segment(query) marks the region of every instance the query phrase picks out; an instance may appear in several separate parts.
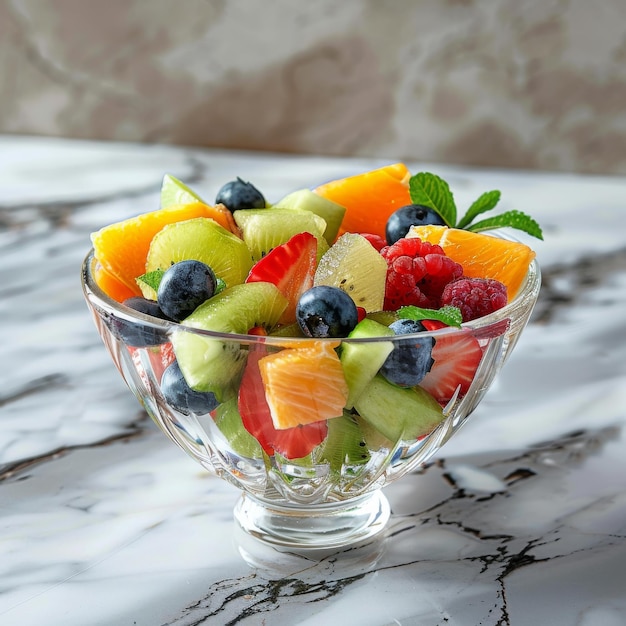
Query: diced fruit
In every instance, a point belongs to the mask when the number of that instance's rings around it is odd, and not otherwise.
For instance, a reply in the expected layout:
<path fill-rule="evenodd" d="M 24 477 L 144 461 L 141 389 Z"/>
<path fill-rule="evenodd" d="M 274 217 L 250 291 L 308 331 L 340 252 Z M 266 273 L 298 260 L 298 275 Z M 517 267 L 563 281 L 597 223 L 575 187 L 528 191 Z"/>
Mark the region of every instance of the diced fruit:
<path fill-rule="evenodd" d="M 95 264 L 94 277 L 95 282 L 102 291 L 114 300 L 118 302 L 122 302 L 127 299 L 138 294 L 136 289 L 131 289 L 125 284 L 119 280 L 113 275 L 107 271 L 99 264 Z"/>
<path fill-rule="evenodd" d="M 395 443 L 401 439 L 412 440 L 429 433 L 442 421 L 444 417 L 442 409 L 438 402 L 428 393 L 420 387 L 408 388 L 400 388 L 388 382 L 380 376 L 376 376 L 370 382 L 355 403 L 355 408 L 361 417 L 368 422 L 389 440 Z"/>
<path fill-rule="evenodd" d="M 385 234 L 388 245 L 391 245 L 400 239 L 406 236 L 412 225 L 423 225 L 430 224 L 445 225 L 445 222 L 439 214 L 431 208 L 426 206 L 416 204 L 412 204 L 400 208 L 391 214 L 387 222 Z"/>
<path fill-rule="evenodd" d="M 313 235 L 307 232 L 302 232 L 294 236 L 285 243 L 276 247 L 254 265 L 245 282 L 269 282 L 277 286 L 288 301 L 288 305 L 279 321 L 280 324 L 292 324 L 295 320 L 295 312 L 297 303 L 303 292 L 312 287 L 315 270 L 317 263 L 316 258 L 317 240 Z"/>
<path fill-rule="evenodd" d="M 339 288 L 323 285 L 318 285 L 304 292 L 297 303 L 296 312 L 296 320 L 305 335 L 313 338 L 345 337 L 353 330 L 358 321 L 358 313 L 356 305 L 350 296 Z"/>
<path fill-rule="evenodd" d="M 319 216 L 309 211 L 290 209 L 273 208 L 269 209 L 236 211 L 233 215 L 243 234 L 243 238 L 249 249 L 255 263 L 276 247 L 286 242 L 295 235 L 304 232 L 309 232 L 316 237 L 318 244 L 318 258 L 329 247 L 323 235 L 326 228 L 326 222 Z"/>
<path fill-rule="evenodd" d="M 321 448 L 320 455 L 320 462 L 328 462 L 332 472 L 339 473 L 345 466 L 349 468 L 366 463 L 370 457 L 369 451 L 360 428 L 354 417 L 348 413 L 344 414 L 328 421 L 328 434 Z"/>
<path fill-rule="evenodd" d="M 175 357 L 172 344 L 168 342 L 157 346 L 142 348 L 127 346 L 127 349 L 142 380 L 149 390 L 152 385 L 142 358 L 142 354 L 147 355 L 150 368 L 157 383 L 161 381 L 164 371 L 175 361 Z"/>
<path fill-rule="evenodd" d="M 323 341 L 313 342 L 307 348 L 290 348 L 268 355 L 258 362 L 265 388 L 265 394 L 271 413 L 273 424 L 278 429 L 284 429 L 322 421 L 341 415 L 348 396 L 348 389 L 340 361 L 334 349 L 334 342 Z"/>
<path fill-rule="evenodd" d="M 226 289 L 207 301 L 195 310 L 193 314 L 184 320 L 183 326 L 172 335 L 172 342 L 182 371 L 189 386 L 198 391 L 212 391 L 221 402 L 236 388 L 248 353 L 237 344 L 238 343 L 184 331 L 184 326 L 222 333 L 246 334 L 249 329 L 258 326 L 269 328 L 274 327 L 288 303 L 277 287 L 270 283 L 259 282 L 236 285 Z"/>
<path fill-rule="evenodd" d="M 463 322 L 474 320 L 498 310 L 507 304 L 507 294 L 506 287 L 499 281 L 492 279 L 470 278 L 460 278 L 450 283 L 444 288 L 441 299 L 441 306 L 454 306 L 461 310 Z"/>
<path fill-rule="evenodd" d="M 235 285 L 219 293 L 196 309 L 193 314 L 184 320 L 184 326 L 223 333 L 245 334 L 254 327 L 262 327 L 270 330 L 278 321 L 287 304 L 286 299 L 275 285 L 265 282 L 254 282 Z"/>
<path fill-rule="evenodd" d="M 394 310 L 407 305 L 436 309 L 440 308 L 440 299 L 444 288 L 449 282 L 463 276 L 463 266 L 447 257 L 441 247 L 413 238 L 402 238 L 392 245 L 383 249 L 380 254 L 388 266 L 386 278 L 384 308 Z"/>
<path fill-rule="evenodd" d="M 398 313 L 395 311 L 385 310 L 380 311 L 375 311 L 367 313 L 367 318 L 377 322 L 384 326 L 390 326 L 394 322 L 398 320 Z"/>
<path fill-rule="evenodd" d="M 253 264 L 251 256 L 245 243 L 241 239 L 222 227 L 213 220 L 205 218 L 198 218 L 167 225 L 155 235 L 150 245 L 144 272 L 151 272 L 159 269 L 166 270 L 173 264 L 185 260 L 198 260 L 211 267 L 216 276 L 224 281 L 228 287 L 244 282 Z"/>
<path fill-rule="evenodd" d="M 201 304 L 213 296 L 215 292 L 217 281 L 212 269 L 204 263 L 194 260 L 185 260 L 174 264 L 165 271 L 161 280 L 157 293 L 158 304 L 162 311 L 172 320 L 181 321 L 187 317 Z"/>
<path fill-rule="evenodd" d="M 346 211 L 344 207 L 315 193 L 309 189 L 303 189 L 291 193 L 278 202 L 274 205 L 279 208 L 306 210 L 310 211 L 323 218 L 326 223 L 326 228 L 324 232 L 324 236 L 329 245 L 333 244 L 336 238 Z"/>
<path fill-rule="evenodd" d="M 161 381 L 161 392 L 166 402 L 174 409 L 185 415 L 193 414 L 198 415 L 208 414 L 215 409 L 218 403 L 213 393 L 209 392 L 199 392 L 191 389 L 185 380 L 177 361 L 174 361 L 163 373 Z"/>
<path fill-rule="evenodd" d="M 470 232 L 466 230 L 432 225 L 412 228 L 408 236 L 415 237 L 441 246 L 447 256 L 463 266 L 463 275 L 472 278 L 490 278 L 500 281 L 506 286 L 509 301 L 515 297 L 527 274 L 529 266 L 536 253 L 525 244 L 495 237 L 486 234 Z"/>
<path fill-rule="evenodd" d="M 217 194 L 215 203 L 224 205 L 232 212 L 237 210 L 252 209 L 261 209 L 266 207 L 266 202 L 262 193 L 252 184 L 237 177 L 236 179 L 227 183 L 221 187 Z"/>
<path fill-rule="evenodd" d="M 383 364 L 381 370 L 381 375 L 393 384 L 403 387 L 413 387 L 421 382 L 424 377 L 430 370 L 433 364 L 432 351 L 434 343 L 433 337 L 429 335 L 423 336 L 418 335 L 426 329 L 420 322 L 409 319 L 401 319 L 391 324 L 390 329 L 397 335 L 417 334 L 416 336 L 394 342 L 393 350 Z"/>
<path fill-rule="evenodd" d="M 328 429 L 326 420 L 279 430 L 274 425 L 259 366 L 259 361 L 267 356 L 267 347 L 259 344 L 251 347 L 239 390 L 238 397 L 238 410 L 245 428 L 259 443 L 265 452 L 269 455 L 273 455 L 275 451 L 289 459 L 298 459 L 306 456 L 326 438 Z"/>
<path fill-rule="evenodd" d="M 235 453 L 248 458 L 261 458 L 263 454 L 262 448 L 259 443 L 245 428 L 238 410 L 238 402 L 237 398 L 232 398 L 226 402 L 221 404 L 213 411 L 212 415 L 216 425 L 228 442 L 229 446 Z"/>
<path fill-rule="evenodd" d="M 237 235 L 239 234 L 239 230 L 235 223 L 231 212 L 223 204 L 217 204 L 214 206 L 207 205 L 197 194 L 186 185 L 176 178 L 170 175 L 165 175 L 163 181 L 161 191 L 161 208 L 166 208 L 178 205 L 194 204 L 199 202 L 204 204 L 206 208 L 203 216 L 213 219 L 224 228 Z"/>
<path fill-rule="evenodd" d="M 172 175 L 166 174 L 163 179 L 161 189 L 160 199 L 161 203 L 161 208 L 168 208 L 173 206 L 189 204 L 200 202 L 204 203 L 201 197 L 191 190 L 188 186 Z"/>
<path fill-rule="evenodd" d="M 483 353 L 478 341 L 469 330 L 458 330 L 449 334 L 443 334 L 436 339 L 432 352 L 432 357 L 434 362 L 430 371 L 421 382 L 420 386 L 427 391 L 439 402 L 443 405 L 447 404 L 458 390 L 459 395 L 464 395 L 469 389 L 482 358 Z"/>
<path fill-rule="evenodd" d="M 139 320 L 133 321 L 126 320 L 118 317 L 113 317 L 111 320 L 111 331 L 117 336 L 122 339 L 127 346 L 135 347 L 156 346 L 166 343 L 169 339 L 165 329 L 147 324 L 142 324 Z M 167 317 L 160 308 L 157 303 L 138 296 L 135 296 L 124 301 L 123 304 L 134 311 L 162 320 L 167 320 Z"/>
<path fill-rule="evenodd" d="M 368 232 L 384 237 L 387 220 L 394 211 L 403 206 L 411 204 L 408 183 L 410 172 L 404 164 L 397 163 L 374 170 L 327 183 L 316 188 L 316 193 L 346 208 L 346 212 L 339 232 Z"/>
<path fill-rule="evenodd" d="M 200 217 L 207 217 L 210 211 L 206 204 L 196 203 L 170 207 L 150 212 L 104 227 L 91 235 L 95 258 L 105 270 L 130 289 L 133 294 L 142 295 L 135 279 L 145 273 L 147 255 L 153 238 L 165 225 Z"/>
<path fill-rule="evenodd" d="M 351 233 L 344 233 L 337 241 L 321 258 L 314 277 L 314 284 L 338 287 L 344 291 L 353 299 L 357 306 L 364 308 L 367 312 L 381 310 L 383 306 L 385 290 L 385 281 L 387 273 L 387 263 L 365 238 L 360 235 Z"/>
<path fill-rule="evenodd" d="M 349 391 L 346 408 L 351 410 L 355 401 L 379 370 L 393 349 L 393 342 L 381 341 L 356 342 L 344 341 L 341 345 L 340 359 Z M 347 339 L 370 339 L 376 337 L 394 336 L 394 331 L 384 325 L 370 319 L 366 318 L 359 322 Z"/>

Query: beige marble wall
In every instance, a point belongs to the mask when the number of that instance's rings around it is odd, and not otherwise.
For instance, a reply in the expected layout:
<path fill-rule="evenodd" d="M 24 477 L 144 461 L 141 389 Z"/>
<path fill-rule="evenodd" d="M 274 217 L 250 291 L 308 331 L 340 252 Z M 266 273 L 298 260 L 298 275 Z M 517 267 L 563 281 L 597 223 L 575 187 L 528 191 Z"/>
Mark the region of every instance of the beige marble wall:
<path fill-rule="evenodd" d="M 0 0 L 0 132 L 146 141 L 340 155 L 371 155 L 390 158 L 585 172 L 626 173 L 626 0 Z"/>

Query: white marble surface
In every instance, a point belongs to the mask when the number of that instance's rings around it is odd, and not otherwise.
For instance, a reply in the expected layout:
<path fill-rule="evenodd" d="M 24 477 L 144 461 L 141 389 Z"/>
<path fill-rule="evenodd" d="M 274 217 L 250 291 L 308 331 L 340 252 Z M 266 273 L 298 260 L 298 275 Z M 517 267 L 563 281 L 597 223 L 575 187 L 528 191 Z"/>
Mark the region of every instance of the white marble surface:
<path fill-rule="evenodd" d="M 79 265 L 89 246 L 89 233 L 105 223 L 157 207 L 160 179 L 166 171 L 188 181 L 209 199 L 223 182 L 238 175 L 251 179 L 271 200 L 299 187 L 370 168 L 374 161 L 206 152 L 173 148 L 0 137 L 0 371 L 0 625 L 44 624 L 70 626 L 242 624 L 476 625 L 497 626 L 536 624 L 610 626 L 626 623 L 626 244 L 626 179 L 480 170 L 411 164 L 438 172 L 451 182 L 459 205 L 466 205 L 485 189 L 498 188 L 503 192 L 502 208 L 523 208 L 543 224 L 547 241 L 536 246 L 546 282 L 535 315 L 507 366 L 469 423 L 424 472 L 406 477 L 386 489 L 394 513 L 386 535 L 369 549 L 315 561 L 287 555 L 256 553 L 258 568 L 243 562 L 231 512 L 238 495 L 234 488 L 206 474 L 155 429 L 121 381 L 101 345 L 79 291 Z"/>

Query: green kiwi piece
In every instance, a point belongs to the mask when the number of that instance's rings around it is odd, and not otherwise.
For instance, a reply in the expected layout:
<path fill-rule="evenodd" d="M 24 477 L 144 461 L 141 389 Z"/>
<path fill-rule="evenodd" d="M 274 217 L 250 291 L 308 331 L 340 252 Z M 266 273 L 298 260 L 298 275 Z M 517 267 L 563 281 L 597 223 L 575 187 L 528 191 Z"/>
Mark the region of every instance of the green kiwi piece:
<path fill-rule="evenodd" d="M 202 304 L 184 321 L 179 329 L 172 334 L 172 344 L 182 372 L 188 385 L 197 391 L 212 391 L 220 403 L 235 394 L 246 360 L 247 350 L 239 341 L 220 339 L 184 331 L 184 326 L 222 333 L 246 334 L 253 327 L 261 326 L 270 329 L 276 324 L 287 305 L 287 300 L 272 283 L 255 282 L 236 285 L 226 289 Z"/>
<path fill-rule="evenodd" d="M 214 416 L 215 423 L 228 442 L 234 452 L 244 457 L 253 458 L 262 458 L 263 454 L 262 448 L 258 442 L 245 428 L 238 410 L 237 399 L 238 398 L 234 397 L 218 406 L 215 411 Z"/>
<path fill-rule="evenodd" d="M 345 412 L 342 416 L 328 420 L 328 433 L 320 452 L 320 462 L 327 461 L 332 472 L 341 472 L 343 466 L 357 465 L 365 463 L 370 459 L 369 452 L 359 425 L 349 413 Z"/>
<path fill-rule="evenodd" d="M 393 351 L 393 343 L 389 341 L 350 342 L 349 339 L 376 338 L 396 335 L 391 329 L 370 319 L 366 318 L 359 323 L 342 343 L 341 348 L 340 358 L 349 391 L 346 408 L 351 410 L 355 401 L 378 372 L 388 356 Z"/>
<path fill-rule="evenodd" d="M 168 269 L 174 263 L 190 259 L 200 261 L 210 266 L 218 278 L 222 279 L 228 287 L 244 282 L 253 264 L 249 250 L 243 240 L 228 231 L 212 219 L 200 217 L 170 224 L 157 233 L 152 240 L 147 257 L 146 272 Z"/>
<path fill-rule="evenodd" d="M 391 441 L 381 433 L 373 426 L 359 415 L 354 415 L 355 420 L 359 426 L 363 435 L 364 440 L 366 443 L 369 450 L 374 451 L 383 449 L 392 450 L 398 442 L 396 441 Z"/>
<path fill-rule="evenodd" d="M 396 311 L 375 311 L 367 314 L 367 318 L 379 323 L 385 326 L 390 326 L 391 324 L 399 319 L 398 315 Z"/>
<path fill-rule="evenodd" d="M 340 288 L 351 296 L 357 306 L 362 307 L 368 312 L 381 310 L 383 308 L 387 270 L 387 263 L 375 248 L 363 236 L 353 233 L 344 233 L 320 260 L 314 278 L 314 285 L 328 285 Z"/>
<path fill-rule="evenodd" d="M 388 382 L 378 374 L 372 379 L 358 398 L 354 405 L 360 416 L 374 427 L 385 437 L 393 442 L 403 439 L 412 440 L 428 433 L 444 419 L 443 411 L 441 407 L 433 397 L 420 387 L 406 388 L 400 388 Z"/>
<path fill-rule="evenodd" d="M 309 211 L 279 208 L 269 209 L 250 209 L 234 211 L 233 216 L 237 224 L 242 230 L 244 240 L 248 247 L 255 263 L 277 246 L 286 242 L 293 236 L 302 232 L 308 232 L 314 235 L 318 242 L 318 259 L 329 248 L 324 235 L 327 223 L 319 216 Z"/>
<path fill-rule="evenodd" d="M 171 206 L 181 205 L 204 201 L 193 191 L 189 187 L 173 176 L 166 174 L 163 179 L 160 196 L 161 208 L 167 208 Z"/>
<path fill-rule="evenodd" d="M 313 192 L 309 189 L 303 189 L 292 192 L 274 205 L 281 208 L 304 210 L 310 211 L 324 219 L 326 223 L 326 227 L 323 234 L 327 242 L 332 245 L 336 238 L 344 216 L 346 211 L 346 208 Z"/>
<path fill-rule="evenodd" d="M 270 334 L 272 336 L 280 337 L 303 338 L 307 337 L 302 331 L 300 325 L 296 322 L 286 325 L 280 326 L 272 330 Z"/>

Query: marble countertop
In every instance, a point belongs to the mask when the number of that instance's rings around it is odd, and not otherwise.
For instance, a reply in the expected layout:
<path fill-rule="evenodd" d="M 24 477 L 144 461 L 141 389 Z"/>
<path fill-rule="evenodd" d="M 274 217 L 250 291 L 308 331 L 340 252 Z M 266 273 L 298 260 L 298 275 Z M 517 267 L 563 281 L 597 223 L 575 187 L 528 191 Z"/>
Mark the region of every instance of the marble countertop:
<path fill-rule="evenodd" d="M 107 223 L 157 207 L 161 177 L 168 171 L 210 198 L 222 183 L 239 175 L 253 181 L 271 200 L 301 187 L 364 170 L 389 161 L 268 155 L 0 136 L 0 371 L 0 624 L 180 626 L 219 624 L 500 625 L 617 625 L 626 623 L 626 293 L 626 179 L 410 164 L 410 169 L 436 171 L 450 182 L 459 206 L 467 206 L 480 192 L 498 187 L 503 193 L 502 209 L 520 208 L 535 215 L 545 229 L 545 242 L 534 242 L 545 283 L 534 316 L 508 364 L 467 425 L 422 472 L 411 474 L 385 489 L 394 513 L 386 533 L 372 549 L 318 560 L 259 552 L 255 568 L 244 562 L 232 518 L 237 490 L 207 473 L 169 442 L 144 414 L 109 361 L 82 299 L 78 270 L 89 245 L 89 233 Z"/>

